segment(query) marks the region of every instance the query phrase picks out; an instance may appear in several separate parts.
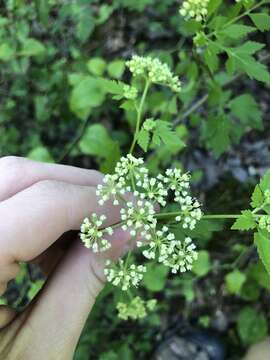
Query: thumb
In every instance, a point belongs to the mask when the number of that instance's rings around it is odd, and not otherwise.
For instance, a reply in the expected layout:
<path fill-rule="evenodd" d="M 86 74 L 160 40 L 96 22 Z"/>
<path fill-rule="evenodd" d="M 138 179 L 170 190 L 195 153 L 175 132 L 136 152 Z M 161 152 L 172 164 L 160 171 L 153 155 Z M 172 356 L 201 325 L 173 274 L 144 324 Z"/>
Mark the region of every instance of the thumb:
<path fill-rule="evenodd" d="M 104 254 L 94 254 L 87 249 L 80 243 L 77 242 L 69 249 L 67 254 L 55 271 L 43 290 L 29 315 L 27 321 L 31 328 L 31 353 L 33 353 L 33 346 L 39 355 L 39 359 L 43 359 L 42 354 L 47 359 L 53 358 L 62 359 L 71 359 L 75 349 L 86 320 L 98 294 L 103 288 L 105 279 L 104 274 L 104 267 L 105 261 Z M 106 252 L 106 258 L 114 259 L 120 257 L 130 238 L 128 234 L 121 229 L 117 229 L 111 237 L 112 246 L 110 251 Z M 57 353 L 59 357 L 55 357 Z"/>

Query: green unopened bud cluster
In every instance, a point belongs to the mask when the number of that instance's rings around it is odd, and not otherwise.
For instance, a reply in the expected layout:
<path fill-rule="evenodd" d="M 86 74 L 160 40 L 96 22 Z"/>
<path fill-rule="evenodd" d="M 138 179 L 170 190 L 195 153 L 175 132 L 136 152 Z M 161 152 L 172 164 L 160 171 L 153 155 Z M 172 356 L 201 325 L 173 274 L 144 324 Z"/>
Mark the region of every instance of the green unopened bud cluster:
<path fill-rule="evenodd" d="M 183 2 L 181 7 L 179 11 L 181 15 L 187 19 L 191 18 L 199 22 L 201 22 L 207 16 L 208 12 L 208 8 L 209 0 L 187 0 Z"/>
<path fill-rule="evenodd" d="M 270 215 L 264 215 L 266 216 L 261 216 L 259 220 L 259 227 L 262 229 L 266 229 L 269 233 L 270 231 Z"/>
<path fill-rule="evenodd" d="M 137 296 L 134 298 L 128 303 L 119 302 L 117 305 L 118 315 L 122 320 L 130 320 L 128 319 L 135 320 L 142 319 L 146 316 L 149 311 L 153 311 L 155 309 L 157 301 L 154 299 L 150 299 L 152 300 L 144 301 L 141 297 Z"/>
<path fill-rule="evenodd" d="M 173 91 L 177 93 L 181 91 L 181 83 L 178 77 L 174 75 L 167 64 L 161 62 L 159 59 L 150 57 L 150 56 L 146 57 L 142 57 L 135 54 L 130 60 L 126 62 L 127 67 L 128 67 L 132 74 L 136 77 L 140 76 L 144 77 L 151 83 L 168 86 Z"/>

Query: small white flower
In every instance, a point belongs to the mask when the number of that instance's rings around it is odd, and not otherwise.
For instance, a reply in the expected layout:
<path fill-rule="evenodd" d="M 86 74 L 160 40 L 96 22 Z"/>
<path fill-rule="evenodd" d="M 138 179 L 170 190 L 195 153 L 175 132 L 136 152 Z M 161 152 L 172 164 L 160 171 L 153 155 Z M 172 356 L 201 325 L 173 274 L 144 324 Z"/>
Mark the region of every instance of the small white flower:
<path fill-rule="evenodd" d="M 137 287 L 142 279 L 143 279 L 143 275 L 146 271 L 146 267 L 142 265 L 138 265 L 132 264 L 128 266 L 125 263 L 121 258 L 117 263 L 112 263 L 108 261 L 106 264 L 107 267 L 105 268 L 104 273 L 106 277 L 108 282 L 112 283 L 112 285 L 121 287 L 122 290 L 125 291 L 132 286 Z"/>
<path fill-rule="evenodd" d="M 164 226 L 163 226 L 161 230 L 156 230 L 158 231 L 153 232 L 152 237 L 150 242 L 144 244 L 145 246 L 145 250 L 143 251 L 143 255 L 148 259 L 156 259 L 157 257 L 158 262 L 163 263 L 164 263 L 165 259 L 169 256 L 169 252 L 171 241 L 175 239 L 174 233 L 170 233 L 168 227 Z"/>
<path fill-rule="evenodd" d="M 104 176 L 103 180 L 103 184 L 99 184 L 97 187 L 96 194 L 99 198 L 99 204 L 102 205 L 107 201 L 111 199 L 113 200 L 113 205 L 118 205 L 119 203 L 119 199 L 125 194 L 126 190 L 126 183 L 124 178 L 114 174 L 112 175 L 108 174 Z"/>
<path fill-rule="evenodd" d="M 121 220 L 125 223 L 121 226 L 123 230 L 129 230 L 131 235 L 131 236 L 135 236 L 139 233 L 144 233 L 145 234 L 149 233 L 150 229 L 155 229 L 157 221 L 154 216 L 155 215 L 155 211 L 152 203 L 148 201 L 138 200 L 133 204 L 131 201 L 126 204 L 127 207 L 120 210 Z"/>
<path fill-rule="evenodd" d="M 158 175 L 158 179 L 162 181 L 169 189 L 175 192 L 175 196 L 179 196 L 180 194 L 185 193 L 189 189 L 190 185 L 190 178 L 189 174 L 185 173 L 184 173 L 179 169 L 174 168 L 176 169 L 167 169 L 164 176 L 160 174 Z"/>
<path fill-rule="evenodd" d="M 105 230 L 100 230 L 100 228 L 105 220 L 106 220 L 106 216 L 102 214 L 99 218 L 95 213 L 93 213 L 90 221 L 89 218 L 85 218 L 81 226 L 80 237 L 81 240 L 87 248 L 92 249 L 93 252 L 102 252 L 108 250 L 111 246 L 107 239 L 103 238 L 105 234 L 112 235 L 114 230 L 110 227 L 103 229 Z"/>
<path fill-rule="evenodd" d="M 192 269 L 192 263 L 197 260 L 198 254 L 196 251 L 196 247 L 191 238 L 187 236 L 184 241 L 176 240 L 171 240 L 170 246 L 168 250 L 169 254 L 167 258 L 164 261 L 164 265 L 169 266 L 171 269 L 172 273 L 182 272 L 181 273 L 188 271 Z"/>
<path fill-rule="evenodd" d="M 182 214 L 175 217 L 176 222 L 181 222 L 184 229 L 188 229 L 193 230 L 198 221 L 201 219 L 203 214 L 201 208 L 200 209 L 200 204 L 197 199 L 191 198 L 190 196 L 182 197 L 184 196 L 179 196 L 176 198 L 180 206 L 180 210 Z"/>
<path fill-rule="evenodd" d="M 139 186 L 143 189 L 144 193 L 138 193 L 139 196 L 143 199 L 147 198 L 149 200 L 153 202 L 155 201 L 159 203 L 162 207 L 166 205 L 166 200 L 165 200 L 168 194 L 168 192 L 165 188 L 163 183 L 154 178 L 145 177 L 140 183 L 137 183 L 137 186 Z"/>

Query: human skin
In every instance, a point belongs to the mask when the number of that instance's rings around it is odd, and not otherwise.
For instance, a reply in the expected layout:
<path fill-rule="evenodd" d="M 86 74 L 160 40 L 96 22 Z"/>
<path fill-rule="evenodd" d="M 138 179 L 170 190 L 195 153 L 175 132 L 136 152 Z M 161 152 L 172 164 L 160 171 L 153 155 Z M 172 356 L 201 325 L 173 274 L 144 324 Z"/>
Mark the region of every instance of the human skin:
<path fill-rule="evenodd" d="M 0 359 L 11 360 L 68 360 L 73 358 L 74 351 L 86 320 L 98 294 L 102 290 L 104 283 L 104 264 L 106 259 L 118 259 L 126 250 L 130 239 L 128 234 L 120 229 L 115 230 L 113 235 L 107 237 L 113 246 L 104 254 L 94 254 L 83 246 L 72 230 L 78 230 L 83 219 L 93 213 L 107 215 L 106 225 L 108 226 L 119 221 L 119 208 L 110 203 L 100 207 L 94 189 L 102 180 L 102 175 L 95 171 L 60 165 L 40 163 L 17 157 L 5 157 L 0 159 L 0 295 L 4 294 L 8 282 L 18 274 L 20 262 L 37 262 L 48 278 L 43 289 L 23 313 L 17 314 L 13 309 L 0 305 Z"/>

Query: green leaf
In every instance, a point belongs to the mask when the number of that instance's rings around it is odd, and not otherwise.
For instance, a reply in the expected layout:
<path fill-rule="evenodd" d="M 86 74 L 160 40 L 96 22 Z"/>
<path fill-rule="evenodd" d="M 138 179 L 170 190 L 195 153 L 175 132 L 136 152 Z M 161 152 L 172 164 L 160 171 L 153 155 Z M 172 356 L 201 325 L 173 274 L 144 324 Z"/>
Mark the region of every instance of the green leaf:
<path fill-rule="evenodd" d="M 262 191 L 264 191 L 270 189 L 270 170 L 268 170 L 265 174 L 261 180 L 259 184 Z"/>
<path fill-rule="evenodd" d="M 270 291 L 270 277 L 261 261 L 258 262 L 249 266 L 248 271 L 248 277 L 249 277 L 262 287 Z"/>
<path fill-rule="evenodd" d="M 246 307 L 241 310 L 238 316 L 237 323 L 237 327 L 238 333 L 244 345 L 249 345 L 257 342 L 264 338 L 267 334 L 268 330 L 267 320 L 263 312 L 257 312 L 254 308 L 250 307 Z"/>
<path fill-rule="evenodd" d="M 106 66 L 106 62 L 101 58 L 96 57 L 91 59 L 87 62 L 87 67 L 89 71 L 93 74 L 98 76 L 102 76 L 105 70 Z"/>
<path fill-rule="evenodd" d="M 249 125 L 254 128 L 258 129 L 262 129 L 263 128 L 262 121 L 262 114 L 254 98 L 249 94 L 244 94 L 235 98 L 229 102 L 228 106 L 233 114 L 234 115 L 245 125 Z"/>
<path fill-rule="evenodd" d="M 108 133 L 107 129 L 101 124 L 95 124 L 89 126 L 81 139 L 79 143 L 79 147 L 82 153 L 88 155 L 92 155 L 97 156 L 97 158 L 100 162 L 102 171 L 107 172 L 113 171 L 116 163 L 120 156 L 119 144 L 112 140 Z"/>
<path fill-rule="evenodd" d="M 267 237 L 264 231 L 259 230 L 259 232 L 255 233 L 254 236 L 254 241 L 257 248 L 258 253 L 263 264 L 265 266 L 266 270 L 270 276 L 270 240 L 268 236 Z"/>
<path fill-rule="evenodd" d="M 262 49 L 264 46 L 265 48 L 265 44 L 256 42 L 254 41 L 247 41 L 242 45 L 238 47 L 237 48 L 237 53 L 240 54 L 244 54 L 251 55 Z"/>
<path fill-rule="evenodd" d="M 249 14 L 249 16 L 255 25 L 259 30 L 263 32 L 264 31 L 270 30 L 270 16 L 265 13 L 255 13 L 257 14 L 252 13 L 254 14 Z"/>
<path fill-rule="evenodd" d="M 29 152 L 27 156 L 28 158 L 37 161 L 53 163 L 54 161 L 48 149 L 42 146 L 38 146 Z"/>
<path fill-rule="evenodd" d="M 254 220 L 252 212 L 249 210 L 245 210 L 243 211 L 242 211 L 241 215 L 234 223 L 231 228 L 233 230 L 247 230 L 254 229 L 256 226 L 256 221 Z"/>
<path fill-rule="evenodd" d="M 150 137 L 149 132 L 144 129 L 141 129 L 139 133 L 138 138 L 137 140 L 139 145 L 144 151 L 145 152 L 147 152 L 148 147 L 150 139 Z"/>
<path fill-rule="evenodd" d="M 255 208 L 262 206 L 262 205 L 264 201 L 264 196 L 260 186 L 258 185 L 257 184 L 253 192 L 251 199 L 252 199 L 251 205 L 254 209 Z"/>
<path fill-rule="evenodd" d="M 6 43 L 2 43 L 0 46 L 0 60 L 5 61 L 9 61 L 13 58 L 14 54 L 14 50 Z"/>
<path fill-rule="evenodd" d="M 125 62 L 122 60 L 114 60 L 114 61 L 109 63 L 107 69 L 108 72 L 111 77 L 114 78 L 118 79 L 121 78 L 124 72 L 125 68 Z"/>
<path fill-rule="evenodd" d="M 216 52 L 214 47 L 210 44 L 206 49 L 204 54 L 205 62 L 209 68 L 212 74 L 213 73 L 218 69 L 219 62 L 219 59 Z"/>
<path fill-rule="evenodd" d="M 246 275 L 238 270 L 234 270 L 226 275 L 225 277 L 226 287 L 230 294 L 239 294 L 242 288 L 242 287 L 246 280 Z"/>
<path fill-rule="evenodd" d="M 86 119 L 90 113 L 92 108 L 99 106 L 102 104 L 105 98 L 105 94 L 103 89 L 101 87 L 98 79 L 90 76 L 85 76 L 80 82 L 76 84 L 71 93 L 70 102 L 70 108 L 78 117 L 82 119 Z"/>
<path fill-rule="evenodd" d="M 203 250 L 202 250 L 198 252 L 198 259 L 195 261 L 194 262 L 192 268 L 192 272 L 199 276 L 204 276 L 210 271 L 211 267 L 210 258 L 209 259 L 209 254 L 207 251 Z"/>
<path fill-rule="evenodd" d="M 176 132 L 171 129 L 171 124 L 168 122 L 160 120 L 155 120 L 156 126 L 154 130 L 153 135 L 152 141 L 154 145 L 159 146 L 161 141 L 166 145 L 171 146 L 178 146 L 182 144 L 182 142 Z"/>
<path fill-rule="evenodd" d="M 98 81 L 103 90 L 108 93 L 115 95 L 119 95 L 121 99 L 123 96 L 123 88 L 125 84 L 119 81 L 104 79 L 106 78 L 99 78 Z"/>
<path fill-rule="evenodd" d="M 26 56 L 38 56 L 44 53 L 46 49 L 44 45 L 39 41 L 33 38 L 28 38 L 23 42 L 23 46 L 21 51 L 20 52 L 21 55 Z"/>
<path fill-rule="evenodd" d="M 222 0 L 210 0 L 208 7 L 208 16 L 209 16 L 215 12 L 220 6 L 222 4 Z"/>
<path fill-rule="evenodd" d="M 250 26 L 238 24 L 233 24 L 226 27 L 226 28 L 221 31 L 221 33 L 233 39 L 239 39 L 256 30 L 255 28 Z"/>
<path fill-rule="evenodd" d="M 226 117 L 222 115 L 218 117 L 212 117 L 208 119 L 207 124 L 207 135 L 208 139 L 207 140 L 208 146 L 212 149 L 214 153 L 217 157 L 219 156 L 227 150 L 231 143 L 229 135 L 230 133 L 230 123 Z"/>
<path fill-rule="evenodd" d="M 236 52 L 231 54 L 234 58 L 235 62 L 237 68 L 247 73 L 248 75 L 251 79 L 255 79 L 259 81 L 265 82 L 266 84 L 270 84 L 270 75 L 267 69 L 266 65 L 263 64 L 255 60 L 252 56 Z"/>
<path fill-rule="evenodd" d="M 162 265 L 158 265 L 154 263 L 151 263 L 147 265 L 147 270 L 144 276 L 143 282 L 146 287 L 149 291 L 158 292 L 164 289 L 167 279 L 168 271 L 169 271 L 168 267 L 166 267 Z"/>

